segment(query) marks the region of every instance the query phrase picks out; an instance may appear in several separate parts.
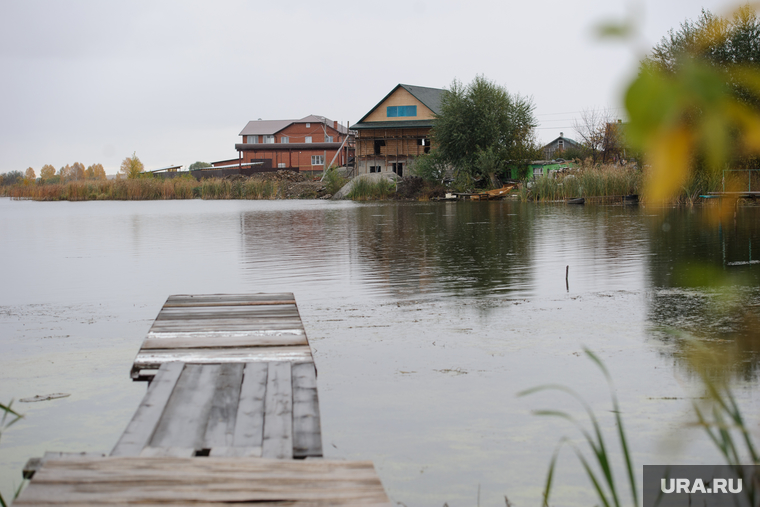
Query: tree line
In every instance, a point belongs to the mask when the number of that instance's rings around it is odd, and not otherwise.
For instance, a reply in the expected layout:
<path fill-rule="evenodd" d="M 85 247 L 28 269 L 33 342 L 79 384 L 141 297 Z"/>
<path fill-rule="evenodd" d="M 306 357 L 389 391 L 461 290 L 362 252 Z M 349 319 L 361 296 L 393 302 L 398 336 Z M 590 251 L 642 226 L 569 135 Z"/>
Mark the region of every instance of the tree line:
<path fill-rule="evenodd" d="M 39 172 L 39 178 L 33 167 L 27 168 L 24 172 L 17 170 L 8 172 L 0 175 L 0 186 L 9 186 L 21 184 L 27 185 L 32 184 L 57 184 L 78 181 L 106 180 L 107 178 L 103 165 L 96 163 L 86 167 L 79 162 L 64 166 L 57 170 L 50 164 L 43 165 Z M 130 179 L 138 177 L 144 173 L 144 165 L 134 152 L 133 155 L 124 159 L 117 174 L 117 178 L 125 177 Z"/>
<path fill-rule="evenodd" d="M 43 165 L 39 172 L 39 179 L 34 168 L 29 167 L 23 172 L 17 170 L 2 174 L 0 174 L 0 185 L 30 184 L 37 183 L 61 183 L 73 181 L 94 180 L 106 180 L 106 174 L 102 164 L 96 163 L 86 167 L 81 162 L 76 162 L 70 165 L 68 164 L 56 170 L 54 166 L 47 164 Z"/>

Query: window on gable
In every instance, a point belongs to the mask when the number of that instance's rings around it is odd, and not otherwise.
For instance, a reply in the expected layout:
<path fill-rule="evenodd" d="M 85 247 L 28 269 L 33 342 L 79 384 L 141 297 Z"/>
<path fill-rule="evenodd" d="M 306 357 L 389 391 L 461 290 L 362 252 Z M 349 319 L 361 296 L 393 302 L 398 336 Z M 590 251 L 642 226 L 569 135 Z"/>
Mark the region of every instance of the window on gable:
<path fill-rule="evenodd" d="M 280 141 L 280 143 L 284 144 L 288 144 L 289 142 L 289 137 L 287 136 L 281 136 Z"/>
<path fill-rule="evenodd" d="M 417 117 L 417 106 L 415 105 L 413 106 L 387 106 L 387 117 Z"/>
<path fill-rule="evenodd" d="M 306 143 L 312 143 L 312 138 L 311 136 L 307 136 L 306 135 L 304 143 L 305 142 Z"/>
<path fill-rule="evenodd" d="M 328 135 L 325 135 L 325 142 L 333 142 L 333 137 Z"/>

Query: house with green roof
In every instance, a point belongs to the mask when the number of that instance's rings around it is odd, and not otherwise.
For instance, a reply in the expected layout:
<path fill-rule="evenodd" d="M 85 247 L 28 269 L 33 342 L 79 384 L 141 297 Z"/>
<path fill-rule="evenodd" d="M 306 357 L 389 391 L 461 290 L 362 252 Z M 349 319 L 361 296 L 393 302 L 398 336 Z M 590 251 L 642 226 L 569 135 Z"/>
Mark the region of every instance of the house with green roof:
<path fill-rule="evenodd" d="M 355 154 L 357 174 L 392 172 L 402 177 L 405 170 L 415 157 L 430 151 L 431 143 L 430 133 L 440 109 L 441 99 L 446 90 L 441 89 L 409 85 L 399 84 L 354 125 L 349 128 L 357 133 Z"/>

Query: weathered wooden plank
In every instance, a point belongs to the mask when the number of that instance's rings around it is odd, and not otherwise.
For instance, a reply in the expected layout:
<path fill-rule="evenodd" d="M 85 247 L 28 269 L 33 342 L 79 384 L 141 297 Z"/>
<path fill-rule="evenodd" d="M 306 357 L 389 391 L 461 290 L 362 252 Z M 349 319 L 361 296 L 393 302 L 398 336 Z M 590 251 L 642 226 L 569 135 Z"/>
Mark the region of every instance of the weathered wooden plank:
<path fill-rule="evenodd" d="M 193 457 L 195 454 L 195 449 L 183 447 L 145 447 L 140 453 L 139 457 Z"/>
<path fill-rule="evenodd" d="M 291 329 L 268 329 L 254 330 L 247 328 L 240 330 L 230 330 L 216 331 L 212 330 L 198 331 L 170 331 L 166 330 L 158 332 L 150 332 L 146 335 L 146 339 L 188 338 L 205 338 L 211 342 L 217 338 L 222 339 L 226 337 L 243 337 L 258 336 L 262 337 L 271 336 L 302 336 L 306 334 L 302 327 Z"/>
<path fill-rule="evenodd" d="M 129 424 L 112 451 L 110 456 L 136 456 L 148 444 L 163 413 L 165 406 L 171 395 L 178 379 L 184 368 L 184 363 L 176 362 L 164 362 L 148 388 L 147 392 Z"/>
<path fill-rule="evenodd" d="M 308 456 L 317 457 L 322 456 L 323 452 L 322 446 L 320 418 L 315 368 L 314 363 L 300 363 L 292 365 L 293 405 L 293 454 L 295 458 L 303 458 Z"/>
<path fill-rule="evenodd" d="M 243 377 L 244 363 L 227 363 L 221 365 L 215 387 L 215 391 L 209 413 L 202 448 L 207 449 L 218 447 L 225 447 L 233 445 L 235 425 Z"/>
<path fill-rule="evenodd" d="M 262 447 L 241 447 L 235 446 L 233 447 L 217 447 L 211 448 L 209 456 L 214 457 L 261 457 L 262 451 Z"/>
<path fill-rule="evenodd" d="M 22 470 L 23 479 L 31 479 L 35 474 L 48 460 L 61 459 L 88 459 L 105 457 L 109 454 L 98 452 L 54 452 L 46 451 L 42 458 L 30 458 L 24 466 Z"/>
<path fill-rule="evenodd" d="M 164 311 L 157 316 L 157 322 L 162 323 L 170 323 L 177 320 L 184 321 L 209 321 L 241 319 L 249 320 L 254 323 L 271 321 L 280 322 L 290 320 L 300 320 L 300 316 L 294 311 L 290 312 L 280 311 L 269 313 L 259 312 L 255 313 L 251 312 L 242 313 L 223 312 L 204 314 L 167 313 Z"/>
<path fill-rule="evenodd" d="M 191 304 L 220 303 L 242 303 L 271 302 L 273 301 L 291 303 L 296 302 L 292 293 L 260 293 L 258 294 L 236 294 L 184 295 L 172 295 L 167 298 L 166 304 Z"/>
<path fill-rule="evenodd" d="M 172 394 L 166 404 L 166 408 L 149 443 L 150 447 L 181 447 L 197 449 L 203 448 L 203 440 L 210 410 L 215 392 L 216 381 L 222 365 L 216 364 L 200 365 L 188 364 L 179 378 Z"/>
<path fill-rule="evenodd" d="M 197 335 L 190 337 L 179 337 L 165 338 L 159 337 L 145 339 L 141 347 L 142 350 L 163 349 L 182 348 L 180 349 L 203 348 L 231 348 L 254 347 L 289 346 L 296 345 L 308 345 L 308 341 L 304 335 L 257 336 L 229 336 L 215 337 L 210 341 L 206 335 Z"/>
<path fill-rule="evenodd" d="M 242 448 L 255 447 L 261 448 L 263 440 L 264 414 L 268 372 L 268 363 L 262 362 L 252 362 L 245 365 L 243 380 L 240 393 L 238 409 L 235 423 L 234 446 Z"/>
<path fill-rule="evenodd" d="M 213 331 L 218 332 L 230 329 L 242 331 L 253 330 L 263 330 L 304 329 L 301 320 L 297 318 L 291 318 L 278 320 L 272 319 L 243 319 L 195 320 L 173 320 L 155 321 L 151 327 L 150 332 L 156 332 L 165 330 L 174 331 Z"/>
<path fill-rule="evenodd" d="M 268 305 L 260 306 L 224 306 L 208 307 L 204 306 L 196 307 L 163 307 L 160 311 L 159 315 L 164 316 L 213 316 L 218 314 L 264 316 L 269 315 L 289 315 L 298 314 L 297 305 L 293 304 Z"/>
<path fill-rule="evenodd" d="M 306 362 L 313 361 L 309 346 L 289 346 L 287 347 L 252 347 L 236 349 L 231 348 L 217 349 L 177 349 L 140 351 L 137 355 L 132 369 L 136 370 L 154 368 L 166 362 L 180 361 L 187 363 L 205 364 L 235 362 L 285 361 L 296 362 Z"/>
<path fill-rule="evenodd" d="M 225 307 L 236 306 L 255 307 L 259 306 L 282 305 L 295 305 L 294 301 L 281 300 L 279 301 L 270 301 L 248 302 L 243 301 L 239 302 L 228 302 L 224 301 L 216 302 L 194 303 L 193 302 L 187 303 L 170 303 L 168 302 L 162 307 L 166 309 L 175 308 L 212 308 L 221 306 Z"/>
<path fill-rule="evenodd" d="M 288 459 L 293 459 L 293 432 L 291 362 L 269 362 L 268 369 L 267 388 L 265 406 L 264 428 L 262 448 L 262 456 L 267 458 Z"/>
<path fill-rule="evenodd" d="M 57 460 L 46 463 L 13 505 L 161 505 L 165 504 L 207 506 L 234 503 L 255 503 L 259 505 L 391 505 L 371 462 L 334 461 L 328 460 L 275 460 L 260 458 L 224 458 L 122 457 L 85 460 Z"/>

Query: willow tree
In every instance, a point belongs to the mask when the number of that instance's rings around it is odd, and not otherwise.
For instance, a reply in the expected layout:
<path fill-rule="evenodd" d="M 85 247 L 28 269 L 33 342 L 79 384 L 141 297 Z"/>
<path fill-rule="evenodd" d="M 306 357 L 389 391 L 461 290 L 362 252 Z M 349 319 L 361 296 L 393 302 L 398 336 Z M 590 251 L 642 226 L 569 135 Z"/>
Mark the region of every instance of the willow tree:
<path fill-rule="evenodd" d="M 445 161 L 453 166 L 456 176 L 476 179 L 486 176 L 493 178 L 495 174 L 505 169 L 507 162 L 521 161 L 523 157 L 534 152 L 534 132 L 538 123 L 534 115 L 535 107 L 531 98 L 509 93 L 505 88 L 478 75 L 469 85 L 465 86 L 456 79 L 442 98 L 440 110 L 433 130 L 433 134 L 437 149 Z"/>

